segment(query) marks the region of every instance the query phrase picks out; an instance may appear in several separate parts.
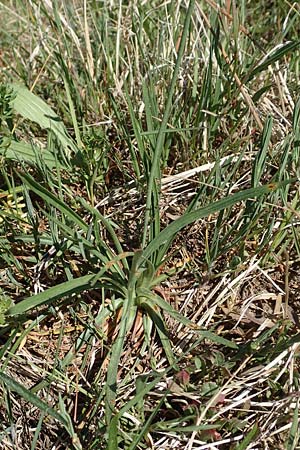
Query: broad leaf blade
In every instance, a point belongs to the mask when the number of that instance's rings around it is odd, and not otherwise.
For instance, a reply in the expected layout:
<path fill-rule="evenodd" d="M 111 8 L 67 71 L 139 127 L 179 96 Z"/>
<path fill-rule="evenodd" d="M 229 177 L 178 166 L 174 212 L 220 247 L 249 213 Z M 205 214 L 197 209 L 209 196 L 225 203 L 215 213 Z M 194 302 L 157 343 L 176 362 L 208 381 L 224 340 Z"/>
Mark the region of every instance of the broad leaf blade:
<path fill-rule="evenodd" d="M 16 84 L 11 84 L 10 86 L 13 90 L 15 96 L 12 101 L 12 105 L 15 110 L 25 118 L 37 123 L 42 128 L 52 130 L 57 138 L 61 143 L 65 151 L 71 150 L 77 153 L 77 148 L 71 138 L 68 134 L 62 121 L 47 103 L 31 92 L 24 86 Z"/>
<path fill-rule="evenodd" d="M 5 141 L 0 148 L 0 154 L 5 156 L 5 158 L 15 160 L 21 161 L 25 161 L 36 164 L 37 160 L 37 155 L 44 162 L 46 166 L 50 169 L 60 166 L 59 162 L 55 160 L 55 156 L 47 149 L 42 149 L 37 146 L 23 142 L 18 142 L 12 139 L 11 142 L 7 143 L 7 147 Z"/>

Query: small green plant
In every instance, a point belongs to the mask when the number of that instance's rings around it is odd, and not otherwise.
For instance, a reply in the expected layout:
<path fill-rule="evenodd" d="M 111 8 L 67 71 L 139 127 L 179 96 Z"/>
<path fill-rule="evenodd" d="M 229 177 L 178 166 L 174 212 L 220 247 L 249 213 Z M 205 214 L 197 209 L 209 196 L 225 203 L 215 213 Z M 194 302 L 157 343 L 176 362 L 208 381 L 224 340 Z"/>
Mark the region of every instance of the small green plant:
<path fill-rule="evenodd" d="M 6 315 L 9 309 L 13 306 L 13 302 L 12 299 L 7 296 L 1 288 L 0 290 L 0 326 L 4 326 L 7 325 L 7 317 Z"/>
<path fill-rule="evenodd" d="M 6 84 L 2 84 L 1 86 L 0 84 L 0 126 L 3 134 L 3 130 L 5 126 L 6 125 L 9 131 L 12 132 L 13 128 L 13 121 L 12 123 L 13 114 L 12 101 L 14 100 L 15 96 L 13 89 L 13 88 Z"/>

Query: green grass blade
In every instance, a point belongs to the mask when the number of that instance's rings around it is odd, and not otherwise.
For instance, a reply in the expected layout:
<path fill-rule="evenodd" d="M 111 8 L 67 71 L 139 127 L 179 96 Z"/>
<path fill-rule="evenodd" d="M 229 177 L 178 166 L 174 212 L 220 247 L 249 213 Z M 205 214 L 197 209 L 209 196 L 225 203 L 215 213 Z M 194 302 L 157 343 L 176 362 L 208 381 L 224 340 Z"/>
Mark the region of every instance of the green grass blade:
<path fill-rule="evenodd" d="M 116 414 L 112 419 L 109 426 L 108 435 L 108 444 L 106 448 L 106 450 L 117 450 L 118 448 L 118 417 Z"/>
<path fill-rule="evenodd" d="M 15 392 L 22 397 L 25 401 L 29 402 L 39 408 L 44 414 L 52 416 L 53 418 L 57 420 L 66 427 L 68 425 L 67 422 L 63 416 L 57 412 L 51 407 L 46 403 L 32 393 L 22 385 L 11 378 L 2 372 L 0 372 L 0 379 L 5 385 L 9 389 Z"/>
<path fill-rule="evenodd" d="M 73 444 L 75 450 L 82 450 L 82 446 L 79 439 L 77 435 L 74 431 L 74 429 L 71 417 L 67 410 L 61 394 L 59 392 L 59 407 L 63 417 L 66 423 L 65 427 L 68 433 L 72 440 L 72 444 Z"/>
<path fill-rule="evenodd" d="M 112 347 L 111 354 L 111 359 L 107 371 L 107 383 L 105 405 L 106 403 L 106 420 L 108 426 L 113 418 L 115 404 L 117 393 L 117 377 L 118 367 L 122 353 L 125 339 L 131 326 L 130 314 L 131 310 L 134 306 L 136 293 L 135 291 L 135 287 L 137 279 L 137 270 L 141 257 L 141 251 L 137 251 L 133 257 L 132 264 L 129 276 L 127 291 L 127 294 L 124 301 L 122 316 L 119 332 L 115 342 Z"/>
<path fill-rule="evenodd" d="M 222 346 L 227 347 L 234 349 L 238 349 L 238 345 L 234 342 L 233 342 L 214 333 L 210 331 L 206 330 L 200 330 L 198 333 L 199 335 L 205 339 L 207 339 L 212 342 L 216 343 Z"/>
<path fill-rule="evenodd" d="M 293 115 L 292 123 L 293 129 L 295 136 L 296 140 L 299 139 L 300 133 L 299 127 L 300 121 L 300 98 L 299 98 L 296 103 L 294 108 Z"/>
<path fill-rule="evenodd" d="M 37 448 L 38 444 L 38 439 L 41 432 L 44 419 L 45 415 L 42 413 L 37 425 L 36 428 L 31 445 L 31 450 L 35 450 Z"/>
<path fill-rule="evenodd" d="M 160 380 L 164 378 L 164 377 L 170 369 L 168 369 L 153 374 L 155 378 L 151 381 L 147 383 L 145 383 L 145 387 L 142 389 L 121 408 L 117 415 L 118 418 L 122 417 L 122 416 L 125 412 L 130 410 L 132 408 L 138 403 L 145 398 L 146 395 L 153 389 L 154 389 L 157 384 Z"/>
<path fill-rule="evenodd" d="M 146 170 L 149 164 L 147 153 L 145 148 L 144 141 L 142 135 L 142 129 L 140 123 L 135 114 L 134 109 L 129 93 L 125 90 L 126 99 L 129 113 L 134 134 L 137 144 L 139 154 L 142 161 Z M 133 145 L 129 142 L 129 149 L 131 158 L 131 162 L 134 168 L 135 174 L 137 179 L 141 177 L 141 172 L 136 152 Z"/>
<path fill-rule="evenodd" d="M 147 246 L 143 252 L 143 257 L 148 258 L 156 251 L 167 241 L 175 236 L 181 229 L 197 220 L 218 212 L 226 208 L 232 207 L 235 203 L 267 194 L 279 188 L 282 184 L 271 183 L 271 184 L 266 185 L 254 188 L 247 189 L 217 201 L 208 206 L 199 209 L 186 214 L 173 222 L 168 226 Z M 285 184 L 290 183 L 295 180 L 288 180 Z"/>
<path fill-rule="evenodd" d="M 84 206 L 86 210 L 90 212 L 95 218 L 98 221 L 102 222 L 104 226 L 110 235 L 113 241 L 115 246 L 118 253 L 118 254 L 122 254 L 123 253 L 123 249 L 120 240 L 119 240 L 110 220 L 104 217 L 96 208 L 92 208 L 84 199 L 79 198 L 80 203 Z M 124 259 L 124 264 L 125 268 L 129 269 L 129 267 L 126 259 Z"/>
<path fill-rule="evenodd" d="M 68 206 L 60 200 L 53 194 L 37 182 L 28 174 L 22 173 L 18 173 L 18 175 L 21 179 L 28 187 L 31 190 L 40 197 L 48 204 L 56 208 L 64 214 L 67 218 L 71 220 L 76 224 L 83 230 L 86 232 L 88 231 L 88 225 L 82 220 L 80 216 L 76 213 Z"/>
<path fill-rule="evenodd" d="M 161 155 L 165 138 L 165 131 L 172 108 L 173 97 L 176 85 L 187 38 L 188 34 L 191 17 L 194 7 L 194 0 L 191 0 L 186 13 L 184 26 L 180 42 L 180 45 L 176 62 L 171 82 L 168 93 L 168 96 L 163 117 L 157 138 L 152 162 L 151 163 L 151 171 L 149 177 L 147 193 L 146 208 L 144 223 L 144 229 L 142 243 L 143 249 L 146 245 L 148 233 L 148 229 L 151 213 L 154 208 L 154 212 L 158 206 L 159 196 L 158 194 L 159 188 L 156 184 L 160 178 L 160 165 Z"/>
<path fill-rule="evenodd" d="M 57 300 L 70 295 L 94 288 L 104 286 L 98 282 L 94 285 L 92 285 L 96 274 L 90 274 L 68 281 L 62 283 L 52 287 L 34 296 L 28 297 L 21 301 L 16 305 L 12 306 L 8 311 L 8 315 L 12 317 L 17 315 L 22 314 L 31 309 L 46 304 L 51 303 Z M 122 290 L 122 287 L 116 283 L 115 284 L 112 278 L 110 283 L 110 280 L 107 280 L 109 285 L 110 284 L 113 283 L 116 290 Z"/>
<path fill-rule="evenodd" d="M 202 330 L 194 323 L 174 309 L 171 305 L 162 298 L 150 292 L 143 288 L 139 288 L 137 292 L 139 296 L 145 297 L 140 306 L 153 309 L 148 305 L 154 304 L 158 306 L 162 310 L 169 314 L 173 318 L 187 327 L 193 329 L 196 334 L 202 336 L 202 337 L 211 341 L 230 348 L 237 349 L 238 347 L 235 343 L 221 337 L 210 331 Z"/>
<path fill-rule="evenodd" d="M 139 433 L 136 434 L 133 441 L 128 449 L 129 450 L 135 450 L 137 446 L 149 429 L 153 420 L 157 414 L 164 402 L 166 397 L 167 393 L 163 395 L 155 407 L 152 411 L 146 422 L 143 425 Z"/>
<path fill-rule="evenodd" d="M 264 70 L 269 66 L 279 60 L 285 55 L 289 52 L 295 51 L 298 46 L 300 45 L 300 41 L 298 40 L 299 41 L 287 42 L 288 43 L 282 45 L 278 48 L 271 52 L 264 61 L 253 69 L 247 77 L 246 80 L 247 82 L 253 78 L 256 75 Z"/>
<path fill-rule="evenodd" d="M 171 344 L 165 324 L 162 316 L 159 311 L 155 311 L 151 306 L 147 306 L 146 309 L 152 320 L 154 324 L 165 353 L 166 356 L 170 366 L 174 366 L 175 362 L 175 359 Z"/>
<path fill-rule="evenodd" d="M 299 165 L 298 163 L 300 151 L 300 97 L 296 102 L 293 113 L 293 118 L 292 123 L 294 135 L 294 147 L 292 151 L 292 157 L 295 162 L 296 170 L 296 172 L 299 178 Z"/>
<path fill-rule="evenodd" d="M 252 181 L 251 183 L 252 187 L 257 187 L 259 184 L 261 178 L 265 169 L 266 159 L 271 137 L 273 120 L 272 117 L 268 117 L 264 126 L 264 130 L 263 130 L 260 149 L 256 156 L 253 169 L 252 176 Z"/>
<path fill-rule="evenodd" d="M 248 448 L 249 444 L 253 442 L 259 431 L 257 424 L 256 423 L 253 427 L 243 440 L 242 442 L 237 445 L 236 450 L 245 450 Z"/>
<path fill-rule="evenodd" d="M 297 400 L 297 403 L 294 410 L 293 419 L 289 434 L 288 439 L 286 443 L 286 447 L 284 447 L 288 450 L 295 450 L 298 448 L 297 446 L 299 442 L 300 435 L 299 426 L 299 400 Z"/>
<path fill-rule="evenodd" d="M 59 62 L 62 72 L 62 76 L 65 87 L 66 94 L 69 105 L 69 108 L 72 121 L 76 139 L 77 145 L 80 150 L 83 146 L 80 131 L 76 115 L 75 106 L 73 101 L 71 91 L 72 93 L 72 86 L 74 91 L 76 86 L 72 85 L 72 79 L 69 72 L 64 60 L 62 56 L 58 54 L 56 56 Z"/>

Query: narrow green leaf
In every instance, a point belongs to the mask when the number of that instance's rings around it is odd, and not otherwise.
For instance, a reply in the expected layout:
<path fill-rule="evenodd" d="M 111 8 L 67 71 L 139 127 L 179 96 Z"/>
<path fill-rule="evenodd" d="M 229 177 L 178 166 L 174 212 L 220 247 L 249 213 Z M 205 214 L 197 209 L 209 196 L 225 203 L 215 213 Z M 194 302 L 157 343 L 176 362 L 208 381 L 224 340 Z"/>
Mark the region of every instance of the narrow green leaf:
<path fill-rule="evenodd" d="M 74 447 L 74 449 L 78 450 L 82 450 L 82 446 L 78 437 L 74 430 L 73 424 L 70 415 L 67 410 L 61 394 L 59 392 L 59 407 L 62 414 L 66 422 L 66 423 L 65 427 L 69 435 L 72 439 L 72 443 Z"/>
<path fill-rule="evenodd" d="M 13 379 L 2 372 L 0 372 L 0 380 L 5 384 L 7 388 L 15 392 L 22 397 L 25 401 L 29 402 L 40 409 L 43 413 L 51 416 L 57 420 L 61 423 L 66 427 L 68 424 L 64 417 L 56 411 L 46 403 L 32 393 L 22 385 Z"/>
<path fill-rule="evenodd" d="M 295 136 L 296 140 L 299 140 L 300 132 L 300 99 L 299 97 L 295 105 L 293 113 L 293 119 L 292 121 L 293 129 Z M 297 146 L 299 146 L 299 143 L 297 143 Z"/>
<path fill-rule="evenodd" d="M 43 422 L 45 417 L 44 413 L 42 413 L 37 424 L 34 434 L 31 444 L 31 450 L 36 450 L 36 449 L 38 445 L 38 439 L 40 435 L 42 428 Z"/>
<path fill-rule="evenodd" d="M 70 112 L 73 124 L 73 127 L 75 132 L 76 140 L 78 148 L 82 148 L 83 146 L 81 138 L 80 131 L 76 115 L 75 106 L 72 98 L 71 91 L 71 85 L 72 83 L 69 72 L 65 63 L 63 59 L 60 55 L 56 56 L 60 59 L 60 63 L 64 73 L 62 75 L 65 87 L 67 99 L 68 99 L 69 107 Z"/>
<path fill-rule="evenodd" d="M 151 306 L 147 306 L 147 311 L 149 314 L 156 328 L 156 330 L 158 334 L 166 356 L 170 366 L 174 366 L 175 360 L 174 355 L 171 344 L 170 339 L 169 340 L 167 329 L 162 316 L 159 311 L 155 311 Z"/>
<path fill-rule="evenodd" d="M 299 442 L 299 400 L 298 398 L 295 408 L 293 416 L 292 426 L 291 426 L 287 442 L 286 443 L 286 450 L 296 450 L 297 446 Z"/>
<path fill-rule="evenodd" d="M 123 349 L 125 339 L 130 328 L 133 320 L 131 312 L 135 309 L 135 287 L 138 274 L 137 269 L 141 258 L 142 252 L 140 250 L 135 252 L 132 260 L 127 289 L 127 294 L 124 299 L 122 315 L 119 332 L 111 350 L 111 357 L 107 372 L 107 380 L 105 404 L 106 412 L 106 421 L 109 426 L 113 416 L 117 393 L 117 377 L 118 367 Z"/>
<path fill-rule="evenodd" d="M 96 274 L 90 274 L 68 281 L 62 283 L 58 285 L 52 287 L 36 295 L 31 296 L 26 298 L 17 304 L 13 306 L 8 310 L 7 314 L 12 317 L 17 315 L 22 314 L 31 309 L 45 304 L 50 303 L 67 296 L 87 290 L 99 287 L 104 285 L 97 282 L 92 288 L 92 283 Z M 106 281 L 111 286 L 113 283 L 115 290 L 119 291 L 122 290 L 122 286 L 118 285 L 112 278 Z M 104 280 L 104 277 L 101 279 Z"/>
<path fill-rule="evenodd" d="M 161 124 L 157 138 L 152 162 L 151 163 L 151 169 L 147 189 L 147 195 L 143 237 L 142 242 L 143 249 L 146 245 L 149 228 L 149 223 L 151 215 L 151 211 L 155 211 L 158 206 L 159 198 L 159 187 L 156 180 L 160 180 L 160 173 L 161 155 L 165 138 L 165 130 L 167 127 L 169 117 L 172 109 L 173 101 L 173 97 L 176 85 L 187 38 L 188 37 L 190 21 L 194 7 L 195 0 L 190 0 L 185 17 L 185 21 L 179 47 L 178 54 L 173 74 L 170 85 L 167 99 Z M 157 224 L 155 220 L 155 225 L 157 228 Z"/>
<path fill-rule="evenodd" d="M 264 94 L 273 87 L 273 84 L 268 84 L 264 86 L 256 92 L 255 93 L 252 97 L 253 102 L 256 103 L 260 100 L 261 96 Z"/>
<path fill-rule="evenodd" d="M 128 449 L 129 450 L 135 450 L 141 440 L 145 434 L 146 434 L 150 427 L 153 420 L 162 406 L 165 400 L 167 393 L 166 391 L 165 395 L 162 396 L 160 400 L 152 411 L 147 420 L 143 425 L 139 433 L 138 433 L 134 436 L 133 441 Z"/>
<path fill-rule="evenodd" d="M 253 171 L 252 173 L 252 177 L 251 184 L 253 188 L 259 186 L 259 183 L 265 169 L 267 154 L 270 142 L 272 132 L 272 128 L 273 120 L 271 116 L 269 116 L 266 121 L 264 127 L 262 135 L 260 149 L 255 158 Z"/>
<path fill-rule="evenodd" d="M 119 255 L 123 253 L 123 249 L 120 241 L 115 231 L 112 223 L 110 219 L 108 219 L 101 214 L 96 208 L 92 208 L 87 202 L 85 199 L 80 198 L 78 199 L 85 209 L 90 212 L 90 214 L 94 216 L 97 221 L 103 223 L 104 226 L 110 235 L 113 241 L 117 251 Z M 126 259 L 124 259 L 124 265 L 126 269 L 129 269 L 129 267 Z M 101 238 L 101 244 L 106 247 L 108 246 L 104 242 Z M 114 259 L 114 256 L 111 251 L 111 253 L 110 257 Z M 98 223 L 95 225 L 98 226 Z"/>
<path fill-rule="evenodd" d="M 135 114 L 134 109 L 131 98 L 129 94 L 125 88 L 125 94 L 128 108 L 128 112 L 129 112 L 135 138 L 136 138 L 139 154 L 144 164 L 145 169 L 147 169 L 147 161 L 148 157 L 145 149 L 144 142 L 142 136 L 142 130 L 141 125 Z M 131 161 L 137 178 L 141 176 L 139 164 L 136 152 L 133 145 L 129 145 L 129 149 L 131 157 Z"/>
<path fill-rule="evenodd" d="M 237 445 L 236 450 L 246 450 L 248 447 L 250 443 L 252 443 L 256 436 L 259 430 L 257 424 L 255 424 L 248 434 L 245 437 L 242 442 Z"/>
<path fill-rule="evenodd" d="M 77 224 L 80 228 L 86 232 L 88 231 L 88 226 L 84 220 L 68 206 L 64 203 L 57 197 L 37 182 L 28 174 L 22 173 L 18 173 L 18 175 L 21 179 L 28 187 L 31 190 L 40 197 L 48 204 L 56 208 L 64 214 L 68 219 L 73 220 L 75 224 Z"/>
<path fill-rule="evenodd" d="M 143 298 L 143 301 L 141 302 L 141 306 L 148 306 L 152 304 L 156 304 L 159 308 L 165 311 L 169 314 L 175 319 L 179 322 L 188 327 L 194 329 L 198 328 L 194 323 L 182 315 L 178 312 L 167 302 L 161 297 L 156 295 L 152 292 L 145 288 L 138 288 L 137 293 L 139 297 Z"/>
<path fill-rule="evenodd" d="M 202 337 L 211 341 L 212 342 L 234 349 L 238 349 L 238 345 L 234 342 L 230 341 L 229 340 L 217 335 L 214 333 L 210 331 L 206 330 L 201 330 L 196 332 Z"/>
<path fill-rule="evenodd" d="M 115 415 L 112 419 L 109 426 L 108 435 L 108 444 L 106 450 L 117 450 L 118 448 L 118 415 Z"/>
<path fill-rule="evenodd" d="M 273 52 L 270 53 L 264 61 L 253 69 L 247 77 L 247 82 L 252 79 L 255 75 L 261 72 L 267 68 L 270 65 L 279 60 L 286 54 L 289 52 L 294 51 L 300 44 L 300 40 L 297 41 L 290 42 L 286 42 L 288 43 L 281 45 L 279 48 L 275 48 Z"/>
<path fill-rule="evenodd" d="M 15 316 L 19 314 L 22 314 L 31 309 L 49 303 L 53 302 L 56 300 L 75 293 L 81 292 L 91 287 L 91 283 L 94 278 L 94 274 L 88 275 L 68 281 L 52 287 L 36 295 L 31 296 L 26 298 L 17 304 L 11 307 L 8 311 L 8 316 Z"/>
<path fill-rule="evenodd" d="M 224 209 L 232 206 L 236 203 L 267 194 L 277 189 L 285 184 L 288 184 L 296 180 L 288 180 L 284 183 L 273 183 L 258 187 L 247 189 L 217 201 L 209 205 L 186 214 L 174 221 L 162 231 L 161 231 L 157 237 L 150 242 L 143 252 L 143 258 L 149 258 L 156 251 L 157 251 L 163 243 L 175 237 L 175 236 L 181 229 L 197 220 L 218 212 Z"/>
<path fill-rule="evenodd" d="M 117 415 L 118 419 L 122 417 L 126 411 L 128 411 L 132 408 L 143 399 L 144 399 L 147 394 L 153 389 L 154 389 L 158 382 L 166 376 L 166 374 L 170 371 L 170 367 L 169 369 L 162 371 L 158 373 L 154 373 L 151 375 L 155 377 L 155 379 L 150 382 L 145 384 L 145 387 L 141 390 L 132 398 L 125 403 L 125 404 L 120 410 Z"/>
<path fill-rule="evenodd" d="M 238 348 L 237 344 L 217 335 L 210 331 L 202 330 L 194 323 L 187 318 L 182 315 L 177 311 L 168 303 L 162 298 L 143 288 L 139 288 L 138 291 L 139 296 L 145 296 L 145 301 L 140 304 L 148 309 L 151 308 L 151 304 L 155 304 L 164 311 L 165 311 L 176 320 L 186 326 L 194 330 L 195 334 L 199 335 L 205 339 L 207 339 L 211 341 L 230 348 L 236 349 Z M 148 302 L 146 301 L 148 298 Z"/>

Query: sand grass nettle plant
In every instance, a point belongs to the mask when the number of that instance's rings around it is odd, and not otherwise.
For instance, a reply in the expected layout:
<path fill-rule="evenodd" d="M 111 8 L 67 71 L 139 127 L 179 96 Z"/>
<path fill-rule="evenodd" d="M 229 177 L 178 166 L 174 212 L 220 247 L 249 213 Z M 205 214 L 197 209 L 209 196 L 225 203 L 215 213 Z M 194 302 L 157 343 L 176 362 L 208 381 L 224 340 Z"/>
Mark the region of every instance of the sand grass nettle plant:
<path fill-rule="evenodd" d="M 117 374 L 125 340 L 134 323 L 138 310 L 143 310 L 148 316 L 146 323 L 150 331 L 152 322 L 159 336 L 169 363 L 171 367 L 176 368 L 176 361 L 173 354 L 162 312 L 166 312 L 176 320 L 195 331 L 198 335 L 230 347 L 234 344 L 212 333 L 201 330 L 186 318 L 180 314 L 164 299 L 156 293 L 155 289 L 168 275 L 163 273 L 159 274 L 159 268 L 163 264 L 169 248 L 179 231 L 189 224 L 232 207 L 236 203 L 257 198 L 256 202 L 261 202 L 265 195 L 284 188 L 290 181 L 283 183 L 271 183 L 241 191 L 215 202 L 208 206 L 188 212 L 161 231 L 151 238 L 143 250 L 125 253 L 110 221 L 101 215 L 97 210 L 93 210 L 83 199 L 79 199 L 92 219 L 89 227 L 70 207 L 33 179 L 29 174 L 19 173 L 19 176 L 27 190 L 40 197 L 49 208 L 53 208 L 61 214 L 60 220 L 56 219 L 58 228 L 71 243 L 71 248 L 75 251 L 88 254 L 102 266 L 100 271 L 69 280 L 47 289 L 40 293 L 29 297 L 8 309 L 9 318 L 17 317 L 29 312 L 42 305 L 57 305 L 59 301 L 85 291 L 103 288 L 114 292 L 116 297 L 115 304 L 115 310 L 123 310 L 119 326 L 119 331 L 111 350 L 111 354 L 107 377 L 106 408 L 107 424 L 112 420 L 117 393 Z M 109 234 L 116 249 L 110 248 L 97 234 L 95 229 L 100 222 Z M 116 448 L 117 422 L 121 417 L 119 412 L 115 417 L 110 427 L 109 448 Z M 108 310 L 102 312 L 102 317 L 107 316 Z M 3 380 L 10 384 L 3 375 Z M 17 393 L 21 388 L 16 389 Z"/>
<path fill-rule="evenodd" d="M 150 320 L 155 326 L 160 338 L 170 365 L 175 364 L 174 358 L 165 324 L 160 311 L 164 311 L 187 326 L 194 328 L 194 324 L 176 311 L 160 296 L 156 294 L 154 289 L 167 275 L 163 274 L 157 275 L 160 267 L 164 262 L 168 249 L 179 231 L 186 226 L 196 221 L 231 207 L 238 202 L 260 197 L 284 187 L 285 183 L 281 185 L 273 183 L 244 190 L 220 200 L 206 207 L 186 213 L 163 230 L 158 232 L 156 236 L 152 233 L 152 237 L 144 249 L 133 252 L 124 252 L 122 247 L 111 223 L 81 199 L 82 204 L 93 219 L 90 227 L 73 211 L 62 201 L 34 180 L 29 174 L 19 173 L 19 177 L 28 190 L 43 199 L 45 205 L 55 208 L 61 215 L 61 220 L 56 222 L 58 227 L 74 245 L 81 246 L 94 257 L 100 259 L 104 267 L 96 274 L 91 274 L 76 278 L 48 289 L 34 296 L 23 300 L 9 310 L 10 318 L 22 314 L 46 303 L 50 305 L 75 293 L 102 287 L 113 290 L 121 301 L 118 308 L 122 308 L 122 316 L 120 324 L 119 334 L 111 351 L 112 356 L 108 372 L 107 401 L 107 420 L 110 421 L 117 392 L 117 371 L 125 339 L 133 324 L 138 309 L 142 309 L 147 312 Z M 96 227 L 99 222 L 106 228 L 115 246 L 114 250 L 108 247 L 106 243 L 95 234 L 92 240 L 92 234 L 89 230 Z M 34 111 L 39 119 L 44 115 L 48 116 L 47 111 L 41 113 L 41 108 L 35 109 L 35 103 L 24 103 Z M 208 336 L 213 341 L 221 342 L 219 337 L 212 333 Z M 74 235 L 74 227 L 78 227 L 76 239 Z M 89 233 L 89 241 L 84 237 Z M 18 101 L 18 90 L 15 97 Z M 22 96 L 26 92 L 22 89 Z M 29 98 L 33 98 L 29 92 Z M 59 130 L 58 139 L 61 134 Z"/>

